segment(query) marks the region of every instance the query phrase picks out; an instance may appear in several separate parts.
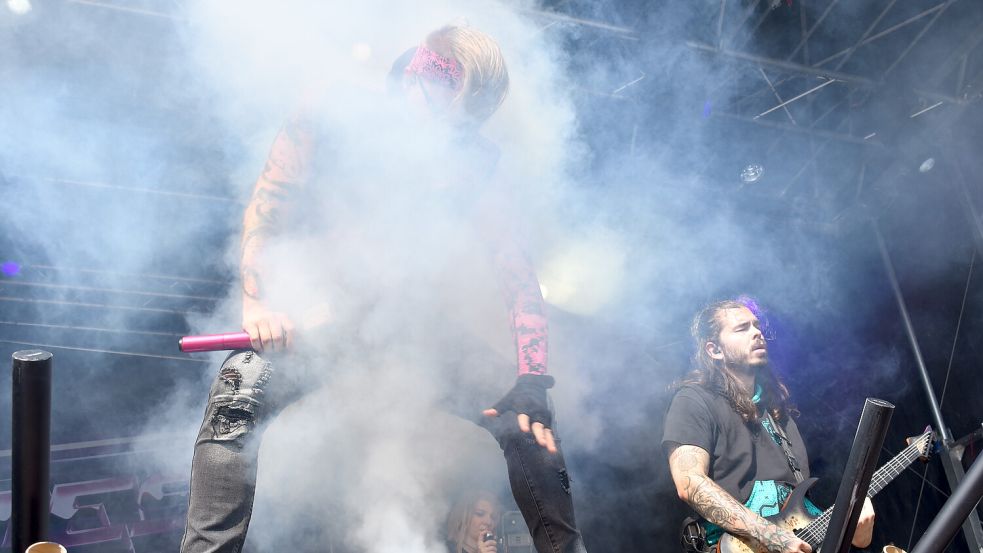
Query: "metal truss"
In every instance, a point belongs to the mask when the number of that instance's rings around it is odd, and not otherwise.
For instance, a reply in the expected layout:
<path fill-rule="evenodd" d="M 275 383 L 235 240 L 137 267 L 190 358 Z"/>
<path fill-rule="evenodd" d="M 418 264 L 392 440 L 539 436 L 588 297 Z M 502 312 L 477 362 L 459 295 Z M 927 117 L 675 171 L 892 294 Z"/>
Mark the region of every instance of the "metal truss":
<path fill-rule="evenodd" d="M 812 61 L 819 29 L 834 25 L 833 13 L 840 0 L 828 0 L 815 21 L 808 22 L 804 3 L 814 4 L 815 0 L 799 0 L 800 24 L 798 41 L 783 55 L 765 55 L 745 49 L 778 8 L 789 0 L 754 0 L 741 6 L 732 0 L 720 0 L 716 17 L 706 22 L 711 32 L 701 40 L 686 40 L 685 45 L 693 52 L 732 66 L 730 71 L 723 71 L 719 82 L 709 83 L 714 115 L 750 122 L 776 129 L 853 143 L 871 143 L 877 128 L 857 128 L 849 132 L 839 131 L 855 106 L 848 98 L 865 97 L 888 88 L 892 95 L 905 97 L 913 107 L 906 117 L 915 118 L 947 105 L 959 108 L 979 99 L 983 89 L 983 67 L 973 67 L 972 58 L 983 42 L 983 21 L 938 65 L 929 69 L 929 75 L 919 87 L 909 88 L 894 84 L 891 79 L 924 41 L 934 33 L 948 32 L 938 22 L 957 0 L 942 0 L 898 22 L 888 23 L 903 4 L 895 0 L 885 0 L 876 16 L 859 35 L 822 59 Z M 843 71 L 849 61 L 863 54 L 866 48 L 899 33 L 915 33 L 901 50 L 883 59 L 865 75 Z M 545 20 L 579 25 L 636 40 L 644 31 L 595 20 L 540 10 L 529 12 Z M 817 109 L 790 110 L 800 104 L 815 103 L 817 99 L 828 102 Z M 954 85 L 947 90 L 938 83 L 954 75 Z M 635 83 L 626 82 L 610 88 L 616 91 Z M 828 45 L 830 38 L 825 35 L 822 39 Z"/>
<path fill-rule="evenodd" d="M 707 50 L 704 45 L 692 44 L 691 47 L 745 66 L 756 66 L 765 83 L 734 99 L 728 106 L 749 122 L 764 125 L 782 124 L 781 130 L 807 134 L 812 145 L 816 139 L 824 141 L 803 164 L 796 178 L 810 166 L 815 177 L 817 158 L 831 141 L 881 146 L 883 137 L 891 149 L 897 148 L 903 137 L 890 135 L 893 129 L 907 127 L 910 133 L 926 124 L 932 127 L 958 125 L 960 114 L 979 98 L 979 94 L 965 77 L 971 56 L 980 47 L 983 22 L 977 23 L 956 48 L 949 50 L 942 63 L 927 67 L 923 61 L 914 67 L 917 73 L 927 77 L 918 80 L 918 87 L 907 87 L 892 78 L 906 62 L 917 63 L 910 55 L 919 44 L 924 42 L 933 28 L 939 33 L 946 32 L 935 24 L 954 1 L 943 1 L 890 26 L 885 23 L 899 6 L 895 0 L 885 1 L 873 20 L 853 42 L 831 55 L 809 65 L 810 42 L 816 28 L 824 22 L 838 0 L 831 0 L 811 28 L 802 21 L 798 43 L 783 60 L 722 49 Z M 894 45 L 905 45 L 887 56 L 883 51 L 867 57 L 863 66 L 871 68 L 866 74 L 847 73 L 842 70 L 850 58 L 860 54 L 865 46 L 899 32 L 909 29 L 904 37 L 895 37 Z M 789 123 L 780 122 L 773 114 L 780 107 L 784 110 L 795 101 L 800 104 L 796 121 L 788 114 Z M 861 176 L 855 198 L 859 197 L 870 155 L 861 155 L 854 161 Z M 944 85 L 946 78 L 959 71 L 950 93 Z M 912 127 L 910 121 L 930 116 L 931 120 Z M 894 174 L 903 159 L 891 162 L 890 174 Z M 768 80 L 786 84 L 780 93 Z M 864 117 L 865 113 L 881 111 L 880 117 Z M 765 103 L 769 91 L 775 98 Z"/>
<path fill-rule="evenodd" d="M 655 106 L 645 75 L 665 74 L 665 67 L 651 67 L 653 56 L 642 49 L 633 55 L 632 48 L 656 48 L 683 54 L 682 75 L 703 77 L 703 118 L 694 117 L 693 126 L 720 121 L 724 130 L 755 137 L 732 148 L 731 156 L 767 167 L 768 186 L 755 186 L 753 191 L 808 205 L 801 216 L 832 229 L 843 228 L 842 217 L 860 203 L 885 204 L 891 198 L 873 199 L 893 189 L 882 186 L 885 173 L 897 176 L 916 156 L 929 156 L 930 143 L 914 139 L 925 148 L 908 146 L 922 128 L 969 125 L 983 92 L 983 15 L 964 0 L 878 0 L 863 7 L 836 0 L 720 0 L 702 4 L 701 19 L 684 33 L 663 33 L 639 23 L 624 25 L 636 16 L 610 12 L 587 5 L 578 13 L 573 1 L 554 2 L 552 10 L 529 12 L 547 27 L 579 25 L 577 46 L 592 51 L 608 47 L 600 59 L 616 59 L 624 69 L 608 82 L 593 83 L 587 93 L 600 99 L 622 100 L 608 108 L 637 111 L 637 120 L 648 120 Z M 711 180 L 739 177 L 730 158 L 707 162 L 700 174 Z M 655 140 L 636 124 L 630 131 L 632 156 L 638 140 Z M 861 24 L 842 25 L 846 13 L 858 13 Z"/>

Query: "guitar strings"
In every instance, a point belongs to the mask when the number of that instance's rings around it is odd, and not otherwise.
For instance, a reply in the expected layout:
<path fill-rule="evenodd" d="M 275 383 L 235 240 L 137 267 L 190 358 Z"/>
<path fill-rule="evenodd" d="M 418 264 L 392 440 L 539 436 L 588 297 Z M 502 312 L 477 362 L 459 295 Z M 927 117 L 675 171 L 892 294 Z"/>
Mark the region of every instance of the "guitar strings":
<path fill-rule="evenodd" d="M 927 433 L 914 442 L 900 454 L 888 462 L 874 474 L 871 481 L 873 485 L 875 494 L 901 473 L 916 458 L 921 455 L 921 450 L 928 442 L 931 436 Z M 827 530 L 833 509 L 829 508 L 809 524 L 798 532 L 799 536 L 811 545 L 816 544 L 823 538 Z"/>
<path fill-rule="evenodd" d="M 918 453 L 922 446 L 921 439 L 912 444 L 909 449 L 890 461 L 881 469 L 877 471 L 871 481 L 875 485 L 874 494 L 878 492 L 899 474 L 903 471 L 904 467 L 914 460 L 918 455 L 911 455 Z M 817 530 L 821 530 L 820 536 L 824 534 L 828 528 L 829 519 L 831 518 L 832 509 L 828 509 L 818 517 L 814 522 Z M 819 538 L 819 536 L 815 536 L 810 528 L 812 523 L 807 528 L 811 537 Z M 893 474 L 888 475 L 889 472 L 893 472 Z"/>

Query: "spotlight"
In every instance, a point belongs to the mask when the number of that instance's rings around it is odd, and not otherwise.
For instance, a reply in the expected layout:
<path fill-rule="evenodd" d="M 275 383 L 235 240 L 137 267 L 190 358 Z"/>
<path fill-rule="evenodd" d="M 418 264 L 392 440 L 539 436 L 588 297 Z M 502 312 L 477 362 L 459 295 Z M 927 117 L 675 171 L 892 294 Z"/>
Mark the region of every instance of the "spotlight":
<path fill-rule="evenodd" d="M 0 271 L 3 275 L 8 276 L 16 276 L 20 274 L 20 266 L 17 262 L 8 261 L 0 264 Z"/>
<path fill-rule="evenodd" d="M 933 169 L 935 164 L 935 158 L 929 157 L 920 165 L 919 170 L 922 173 L 926 173 Z"/>
<path fill-rule="evenodd" d="M 32 7 L 30 0 L 7 0 L 6 3 L 9 10 L 13 13 L 17 15 L 23 15 L 31 11 Z"/>
<path fill-rule="evenodd" d="M 621 238 L 610 231 L 594 229 L 591 235 L 570 238 L 563 243 L 557 244 L 537 272 L 540 278 L 540 287 L 546 302 L 568 312 L 588 316 L 597 312 L 617 300 L 622 293 L 626 278 L 628 253 Z"/>
<path fill-rule="evenodd" d="M 752 163 L 747 165 L 742 171 L 740 175 L 742 182 L 746 184 L 757 182 L 763 175 L 764 169 L 761 165 Z"/>
<path fill-rule="evenodd" d="M 352 55 L 355 60 L 360 62 L 364 62 L 368 60 L 372 55 L 372 49 L 369 44 L 360 42 L 353 45 L 352 50 Z"/>

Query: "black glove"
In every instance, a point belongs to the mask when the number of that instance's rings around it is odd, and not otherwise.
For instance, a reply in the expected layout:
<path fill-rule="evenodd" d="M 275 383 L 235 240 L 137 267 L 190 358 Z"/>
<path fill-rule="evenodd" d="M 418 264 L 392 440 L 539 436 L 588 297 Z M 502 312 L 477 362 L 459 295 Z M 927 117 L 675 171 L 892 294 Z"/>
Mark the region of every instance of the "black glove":
<path fill-rule="evenodd" d="M 552 417 L 546 390 L 554 386 L 554 380 L 552 376 L 535 374 L 524 374 L 519 376 L 513 388 L 492 407 L 500 414 L 510 411 L 520 414 L 528 414 L 531 423 L 540 422 L 547 428 L 551 427 Z"/>

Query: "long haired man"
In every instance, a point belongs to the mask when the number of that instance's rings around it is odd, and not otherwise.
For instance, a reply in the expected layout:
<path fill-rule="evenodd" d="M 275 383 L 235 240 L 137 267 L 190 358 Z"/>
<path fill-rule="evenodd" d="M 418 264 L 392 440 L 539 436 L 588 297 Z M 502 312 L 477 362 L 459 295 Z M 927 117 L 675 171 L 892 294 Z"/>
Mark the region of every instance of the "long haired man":
<path fill-rule="evenodd" d="M 744 538 L 770 552 L 811 553 L 811 546 L 791 532 L 770 522 L 763 517 L 778 514 L 775 505 L 782 505 L 794 484 L 809 476 L 807 452 L 793 417 L 799 413 L 790 405 L 788 390 L 774 373 L 769 362 L 768 345 L 752 301 L 725 300 L 708 305 L 694 317 L 691 329 L 695 343 L 694 370 L 679 383 L 665 419 L 663 442 L 678 497 L 692 508 L 700 518 L 684 530 L 683 545 L 686 550 L 698 551 L 716 543 L 723 532 Z M 874 516 L 872 504 L 867 498 L 852 543 L 859 548 L 870 545 Z M 807 501 L 806 508 L 815 515 L 820 511 Z M 753 499 L 766 497 L 773 500 L 761 502 Z"/>

